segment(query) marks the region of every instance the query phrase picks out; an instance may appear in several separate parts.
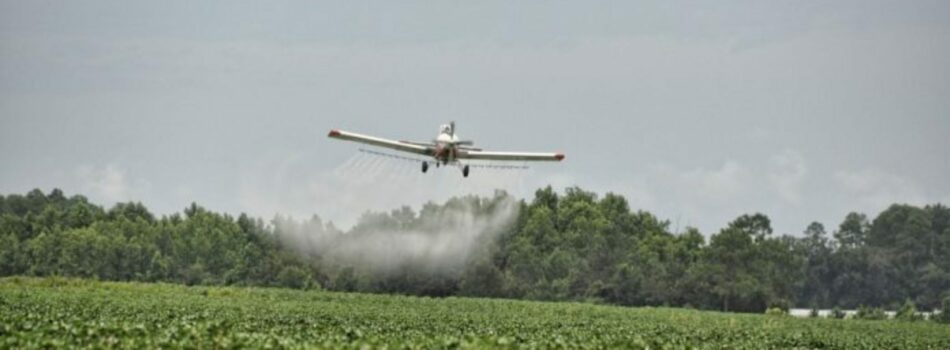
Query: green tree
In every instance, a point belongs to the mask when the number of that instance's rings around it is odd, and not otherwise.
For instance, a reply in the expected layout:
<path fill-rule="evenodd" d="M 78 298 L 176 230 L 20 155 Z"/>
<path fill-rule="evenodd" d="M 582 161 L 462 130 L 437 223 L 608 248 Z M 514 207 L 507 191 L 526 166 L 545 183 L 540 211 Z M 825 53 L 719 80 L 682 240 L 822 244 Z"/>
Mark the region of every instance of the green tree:
<path fill-rule="evenodd" d="M 828 238 L 823 225 L 817 222 L 813 222 L 806 229 L 800 245 L 804 253 L 806 261 L 802 291 L 798 299 L 801 305 L 813 305 L 826 307 L 832 305 L 830 293 L 834 277 L 832 264 L 833 246 Z"/>
<path fill-rule="evenodd" d="M 870 226 L 868 222 L 867 217 L 863 214 L 852 212 L 846 215 L 846 217 L 839 227 L 838 231 L 833 234 L 838 243 L 843 248 L 854 248 L 862 246 L 865 242 L 866 236 Z"/>
<path fill-rule="evenodd" d="M 710 274 L 712 286 L 712 291 L 720 300 L 720 308 L 725 311 L 745 311 L 762 312 L 766 305 L 763 286 L 754 274 L 757 257 L 755 246 L 756 241 L 771 233 L 768 217 L 760 214 L 756 214 L 752 216 L 744 215 L 734 221 L 726 228 L 711 237 L 710 244 L 706 251 L 704 262 L 709 267 L 705 272 Z"/>

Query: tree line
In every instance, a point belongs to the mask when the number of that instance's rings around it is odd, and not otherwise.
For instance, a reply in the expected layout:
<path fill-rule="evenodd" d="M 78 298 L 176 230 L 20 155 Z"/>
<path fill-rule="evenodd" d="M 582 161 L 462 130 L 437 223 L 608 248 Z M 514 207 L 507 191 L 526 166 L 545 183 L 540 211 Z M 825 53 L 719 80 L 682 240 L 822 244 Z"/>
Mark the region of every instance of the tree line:
<path fill-rule="evenodd" d="M 0 275 L 72 276 L 123 281 L 157 281 L 190 284 L 268 286 L 436 296 L 465 296 L 584 301 L 626 305 L 659 305 L 758 313 L 770 307 L 851 308 L 867 306 L 897 309 L 910 303 L 923 311 L 938 308 L 950 298 L 950 209 L 940 203 L 923 207 L 895 204 L 872 218 L 852 212 L 831 232 L 818 222 L 808 225 L 801 235 L 776 235 L 767 216 L 759 213 L 742 215 L 707 237 L 694 228 L 672 233 L 669 223 L 643 210 L 632 210 L 623 196 L 610 193 L 603 196 L 574 187 L 559 193 L 549 187 L 538 190 L 530 201 L 514 199 L 501 191 L 490 197 L 458 197 L 441 204 L 428 203 L 417 213 L 406 206 L 388 213 L 367 213 L 346 233 L 315 216 L 302 222 L 279 216 L 267 223 L 260 219 L 211 212 L 193 203 L 180 213 L 157 217 L 140 203 L 119 203 L 107 210 L 79 195 L 67 197 L 58 189 L 0 196 Z M 420 240 L 445 233 L 445 220 L 470 223 L 499 215 L 499 208 L 513 203 L 516 213 L 501 223 L 471 226 L 489 232 L 467 237 L 465 254 L 448 253 L 456 259 L 449 262 L 430 247 L 395 260 L 366 264 L 380 252 L 362 253 L 353 244 L 363 238 L 377 239 L 380 227 L 400 238 Z"/>

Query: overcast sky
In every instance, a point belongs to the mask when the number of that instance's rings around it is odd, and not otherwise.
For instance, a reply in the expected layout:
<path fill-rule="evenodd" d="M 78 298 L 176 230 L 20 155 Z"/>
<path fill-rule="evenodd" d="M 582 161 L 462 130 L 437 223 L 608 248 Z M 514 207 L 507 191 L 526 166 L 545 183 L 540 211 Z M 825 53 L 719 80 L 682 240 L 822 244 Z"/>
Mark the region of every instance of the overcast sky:
<path fill-rule="evenodd" d="M 878 1 L 852 1 L 575 2 L 445 1 L 316 2 L 74 1 L 0 1 L 0 193 L 24 193 L 35 187 L 83 194 L 104 205 L 127 200 L 141 201 L 160 215 L 178 211 L 194 201 L 214 211 L 247 212 L 267 219 L 278 213 L 304 217 L 315 213 L 346 228 L 365 210 L 386 210 L 464 194 L 491 194 L 497 187 L 529 199 L 536 188 L 547 184 L 623 194 L 635 209 L 651 211 L 680 229 L 691 225 L 711 234 L 742 213 L 764 212 L 779 233 L 799 234 L 811 220 L 836 228 L 849 210 L 875 215 L 891 203 L 950 204 L 950 1 Z M 474 169 L 467 180 L 455 169 L 421 174 L 415 164 L 360 154 L 358 145 L 326 139 L 327 130 L 337 128 L 399 139 L 428 140 L 449 120 L 457 121 L 459 134 L 486 149 L 565 152 L 563 163 L 534 165 L 529 171 Z"/>

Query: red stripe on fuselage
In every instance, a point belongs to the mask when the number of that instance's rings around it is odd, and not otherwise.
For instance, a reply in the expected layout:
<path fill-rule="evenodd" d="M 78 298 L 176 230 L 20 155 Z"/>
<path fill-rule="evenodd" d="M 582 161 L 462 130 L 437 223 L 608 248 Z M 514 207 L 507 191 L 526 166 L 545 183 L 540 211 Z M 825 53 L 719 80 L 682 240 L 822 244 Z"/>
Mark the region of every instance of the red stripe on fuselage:
<path fill-rule="evenodd" d="M 437 143 L 436 145 L 435 152 L 433 156 L 439 161 L 446 164 L 455 158 L 456 152 L 455 148 L 450 145 L 443 143 Z"/>

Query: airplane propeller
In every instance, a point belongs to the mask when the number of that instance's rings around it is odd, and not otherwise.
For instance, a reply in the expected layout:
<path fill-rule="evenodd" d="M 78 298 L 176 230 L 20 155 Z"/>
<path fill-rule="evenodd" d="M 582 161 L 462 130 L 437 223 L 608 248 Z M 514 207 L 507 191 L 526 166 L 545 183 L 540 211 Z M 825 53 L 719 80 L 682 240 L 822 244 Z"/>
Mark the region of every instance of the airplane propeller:
<path fill-rule="evenodd" d="M 457 140 L 459 141 L 451 141 L 452 144 L 462 146 L 472 146 L 474 145 L 474 141 L 470 140 Z M 455 134 L 455 123 L 456 122 L 452 121 L 450 123 L 450 127 L 449 134 L 453 139 L 454 140 Z"/>

